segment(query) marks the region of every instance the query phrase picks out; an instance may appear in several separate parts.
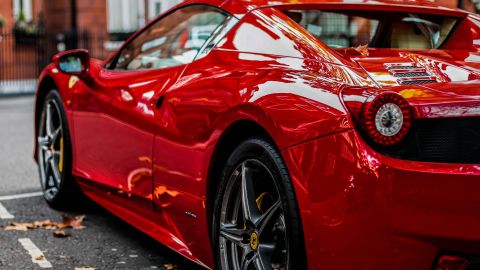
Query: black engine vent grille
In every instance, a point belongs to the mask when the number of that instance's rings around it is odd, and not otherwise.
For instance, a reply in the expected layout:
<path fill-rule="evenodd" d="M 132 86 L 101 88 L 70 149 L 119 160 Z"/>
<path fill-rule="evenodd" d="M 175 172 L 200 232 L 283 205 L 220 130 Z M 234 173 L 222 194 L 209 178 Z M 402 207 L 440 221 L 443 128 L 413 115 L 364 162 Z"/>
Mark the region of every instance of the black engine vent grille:
<path fill-rule="evenodd" d="M 385 67 L 389 70 L 401 70 L 414 69 L 418 69 L 419 67 L 414 63 L 388 63 L 390 64 L 385 64 Z"/>
<path fill-rule="evenodd" d="M 399 145 L 389 149 L 379 148 L 376 150 L 387 155 L 398 158 L 408 160 L 431 162 L 474 164 L 480 164 L 480 118 L 461 118 L 455 119 L 427 119 L 417 120 L 414 124 L 412 129 L 406 140 Z"/>
<path fill-rule="evenodd" d="M 418 67 L 416 66 L 391 66 L 387 68 L 390 70 L 403 70 L 414 69 L 418 69 Z"/>
<path fill-rule="evenodd" d="M 391 73 L 393 77 L 398 78 L 397 80 L 398 84 L 403 85 L 415 85 L 436 83 L 437 81 L 436 77 L 432 76 L 425 68 L 415 63 L 389 63 L 384 65 L 387 70 Z"/>
<path fill-rule="evenodd" d="M 407 77 L 429 77 L 430 75 L 429 73 L 425 72 L 406 72 L 404 73 L 396 73 L 395 72 L 394 77 L 398 77 L 402 78 Z"/>
<path fill-rule="evenodd" d="M 427 84 L 436 83 L 437 81 L 433 79 L 416 79 L 414 80 L 403 80 L 398 83 L 401 85 L 414 85 Z"/>

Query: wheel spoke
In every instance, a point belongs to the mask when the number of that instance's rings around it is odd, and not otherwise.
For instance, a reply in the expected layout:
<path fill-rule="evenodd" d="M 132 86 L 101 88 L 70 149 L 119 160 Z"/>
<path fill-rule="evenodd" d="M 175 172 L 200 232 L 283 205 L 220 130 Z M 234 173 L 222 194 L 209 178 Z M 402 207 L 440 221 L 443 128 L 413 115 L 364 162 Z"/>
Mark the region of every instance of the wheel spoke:
<path fill-rule="evenodd" d="M 51 158 L 49 162 L 50 163 L 50 167 L 52 172 L 53 179 L 55 180 L 55 186 L 58 188 L 61 180 L 61 174 L 58 169 L 57 165 L 55 163 L 55 159 Z"/>
<path fill-rule="evenodd" d="M 53 158 L 53 154 L 52 152 L 49 148 L 45 150 L 44 155 L 44 162 L 46 163 L 51 162 L 49 161 Z"/>
<path fill-rule="evenodd" d="M 52 137 L 54 131 L 53 122 L 53 111 L 52 107 L 50 103 L 48 103 L 46 109 L 46 120 L 45 118 L 46 132 L 47 136 Z"/>
<path fill-rule="evenodd" d="M 255 224 L 261 234 L 269 223 L 273 220 L 275 220 L 274 217 L 275 217 L 280 213 L 281 207 L 281 202 L 282 201 L 278 200 L 258 219 L 258 220 L 256 224 Z"/>
<path fill-rule="evenodd" d="M 47 137 L 45 137 L 39 136 L 37 141 L 38 141 L 39 144 L 43 146 L 49 146 L 50 142 L 49 138 Z"/>
<path fill-rule="evenodd" d="M 55 143 L 57 139 L 61 132 L 61 127 L 58 128 L 54 131 L 53 131 L 51 139 L 53 145 Z"/>
<path fill-rule="evenodd" d="M 61 153 L 60 151 L 53 151 L 52 154 L 53 157 L 58 159 L 60 157 Z"/>
<path fill-rule="evenodd" d="M 242 230 L 235 227 L 237 226 L 231 225 L 226 225 L 222 224 L 220 230 L 220 235 L 226 239 L 239 246 L 243 246 L 244 237 L 243 236 L 246 232 Z"/>
<path fill-rule="evenodd" d="M 259 245 L 258 252 L 260 256 L 260 257 L 265 258 L 271 258 L 272 255 L 275 249 L 276 245 L 272 243 L 266 244 L 268 243 L 264 243 Z"/>
<path fill-rule="evenodd" d="M 258 270 L 272 270 L 272 266 L 270 261 L 269 256 L 263 255 L 262 253 L 258 253 L 256 257 L 255 255 L 254 262 L 255 268 Z"/>
<path fill-rule="evenodd" d="M 50 139 L 47 137 L 45 137 L 39 136 L 37 140 L 38 144 L 40 145 L 43 150 L 47 150 L 49 148 L 50 144 Z"/>
<path fill-rule="evenodd" d="M 251 255 L 253 254 L 251 251 L 250 253 L 246 253 L 242 256 L 242 260 L 240 269 L 243 270 L 248 270 L 249 266 L 254 262 L 257 256 L 258 255 Z"/>
<path fill-rule="evenodd" d="M 253 186 L 253 180 L 247 168 L 243 162 L 241 169 L 242 169 L 241 176 L 241 187 L 242 205 L 242 209 L 245 221 L 250 222 L 253 224 L 257 224 L 257 219 L 261 216 L 258 208 L 256 202 L 255 194 Z"/>
<path fill-rule="evenodd" d="M 229 246 L 231 247 L 230 248 L 231 254 L 235 254 L 233 255 L 235 256 L 240 253 L 239 249 L 240 249 L 244 252 L 242 253 L 245 254 L 245 249 L 238 246 L 234 244 Z M 238 260 L 238 255 L 232 262 L 232 266 L 233 270 L 240 270 L 240 264 L 241 264 L 243 259 Z"/>
<path fill-rule="evenodd" d="M 45 158 L 44 165 L 44 180 L 43 182 L 45 190 L 48 189 L 49 176 L 51 172 L 51 167 L 50 162 L 48 162 Z"/>

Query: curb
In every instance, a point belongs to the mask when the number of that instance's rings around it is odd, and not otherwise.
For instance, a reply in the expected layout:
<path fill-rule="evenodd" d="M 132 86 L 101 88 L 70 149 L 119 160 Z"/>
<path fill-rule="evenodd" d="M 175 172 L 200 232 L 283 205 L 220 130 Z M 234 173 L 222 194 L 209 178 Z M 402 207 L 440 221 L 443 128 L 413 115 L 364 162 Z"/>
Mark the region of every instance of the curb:
<path fill-rule="evenodd" d="M 36 93 L 37 84 L 37 80 L 35 79 L 26 79 L 22 80 L 8 80 L 0 81 L 0 97 L 3 96 L 10 96 L 27 95 L 31 95 Z"/>

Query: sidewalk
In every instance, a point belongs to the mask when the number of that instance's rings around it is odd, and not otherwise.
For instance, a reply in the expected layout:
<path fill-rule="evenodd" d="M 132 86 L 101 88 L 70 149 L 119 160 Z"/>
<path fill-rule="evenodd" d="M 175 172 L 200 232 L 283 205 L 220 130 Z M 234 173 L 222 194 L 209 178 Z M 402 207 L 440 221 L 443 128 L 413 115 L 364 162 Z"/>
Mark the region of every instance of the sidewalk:
<path fill-rule="evenodd" d="M 35 79 L 23 79 L 21 80 L 6 80 L 0 81 L 0 96 L 21 95 L 33 94 L 36 92 L 37 80 Z"/>

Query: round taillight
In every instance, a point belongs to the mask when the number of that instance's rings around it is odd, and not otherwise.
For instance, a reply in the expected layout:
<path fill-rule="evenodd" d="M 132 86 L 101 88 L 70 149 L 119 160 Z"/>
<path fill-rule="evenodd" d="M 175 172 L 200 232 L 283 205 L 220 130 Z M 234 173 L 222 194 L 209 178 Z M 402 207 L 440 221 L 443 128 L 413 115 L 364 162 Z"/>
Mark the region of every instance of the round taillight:
<path fill-rule="evenodd" d="M 412 117 L 411 108 L 408 102 L 401 96 L 395 93 L 382 93 L 375 97 L 370 101 L 366 103 L 363 112 L 363 125 L 366 132 L 375 143 L 385 146 L 392 146 L 398 143 L 404 139 L 408 133 L 410 129 L 412 121 Z"/>

